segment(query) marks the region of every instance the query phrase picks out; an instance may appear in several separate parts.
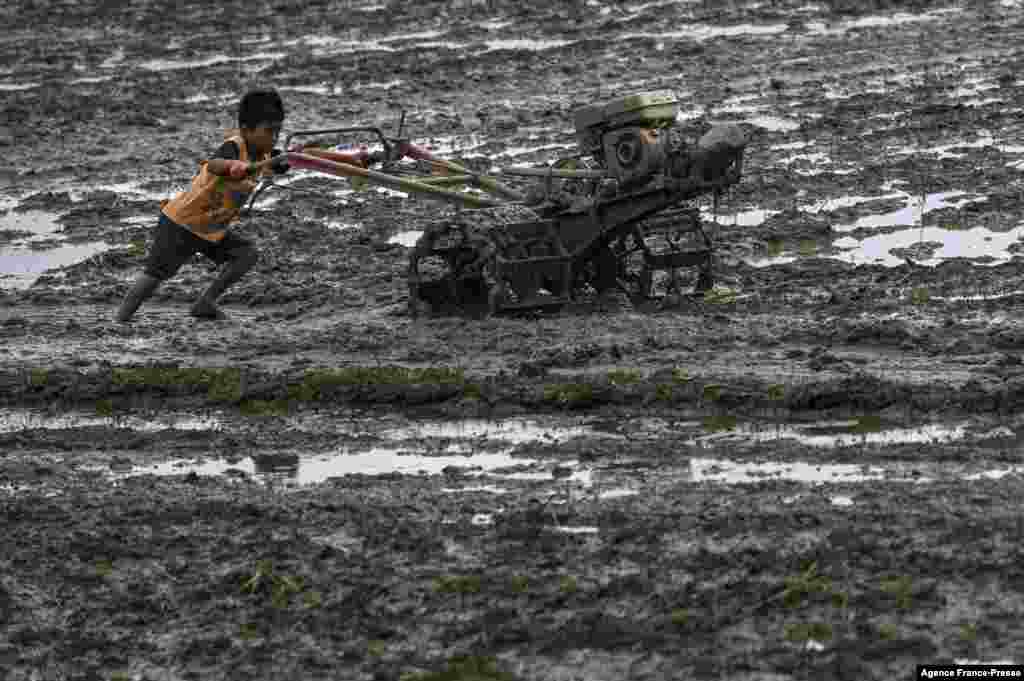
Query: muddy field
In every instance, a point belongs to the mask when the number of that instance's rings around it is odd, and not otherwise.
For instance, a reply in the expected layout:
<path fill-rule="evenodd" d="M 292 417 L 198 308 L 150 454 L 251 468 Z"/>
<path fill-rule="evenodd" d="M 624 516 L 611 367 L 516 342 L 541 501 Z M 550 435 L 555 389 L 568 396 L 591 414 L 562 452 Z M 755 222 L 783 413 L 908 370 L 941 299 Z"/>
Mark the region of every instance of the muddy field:
<path fill-rule="evenodd" d="M 1024 460 L 1024 8 L 1020 2 L 442 2 L 382 4 L 284 1 L 157 4 L 6 3 L 0 51 L 0 681 L 247 679 L 477 680 L 908 679 L 919 662 L 1024 662 Z M 284 130 L 374 124 L 393 131 L 403 108 L 411 139 L 476 168 L 544 164 L 574 153 L 573 109 L 636 91 L 671 90 L 682 100 L 681 122 L 738 121 L 750 135 L 745 178 L 717 207 L 701 206 L 717 245 L 717 289 L 615 311 L 587 299 L 559 311 L 487 319 L 409 318 L 405 275 L 410 245 L 427 224 L 454 209 L 413 196 L 295 170 L 261 197 L 242 229 L 262 250 L 257 268 L 222 299 L 228 321 L 197 322 L 186 311 L 215 272 L 197 257 L 125 326 L 112 322 L 114 310 L 141 266 L 160 200 L 181 189 L 233 120 L 238 95 L 257 82 L 281 89 L 289 113 Z"/>

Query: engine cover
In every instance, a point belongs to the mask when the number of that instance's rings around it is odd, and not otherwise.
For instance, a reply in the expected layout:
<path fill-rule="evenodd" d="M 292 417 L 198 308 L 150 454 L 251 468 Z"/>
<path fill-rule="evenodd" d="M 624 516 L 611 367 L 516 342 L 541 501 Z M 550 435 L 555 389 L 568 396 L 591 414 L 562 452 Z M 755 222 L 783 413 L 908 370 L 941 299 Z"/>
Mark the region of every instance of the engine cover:
<path fill-rule="evenodd" d="M 644 184 L 663 169 L 668 155 L 668 132 L 661 129 L 630 126 L 606 132 L 602 138 L 602 149 L 606 168 L 612 177 L 618 180 L 620 187 L 626 189 Z"/>

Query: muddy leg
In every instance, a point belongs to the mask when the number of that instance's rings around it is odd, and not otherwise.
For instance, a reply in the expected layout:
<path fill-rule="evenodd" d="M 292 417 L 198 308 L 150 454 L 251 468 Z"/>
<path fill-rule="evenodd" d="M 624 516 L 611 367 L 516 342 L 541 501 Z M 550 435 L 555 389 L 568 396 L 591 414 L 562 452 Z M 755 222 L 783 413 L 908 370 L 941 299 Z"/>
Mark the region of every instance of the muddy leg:
<path fill-rule="evenodd" d="M 128 323 L 140 305 L 152 295 L 161 282 L 161 279 L 142 272 L 137 278 L 132 288 L 124 299 L 116 314 L 116 321 L 123 323 Z"/>
<path fill-rule="evenodd" d="M 224 319 L 225 316 L 215 304 L 217 299 L 231 286 L 239 280 L 255 265 L 258 259 L 258 255 L 254 247 L 247 243 L 231 249 L 228 261 L 226 266 L 192 307 L 190 313 L 197 318 L 206 319 Z"/>

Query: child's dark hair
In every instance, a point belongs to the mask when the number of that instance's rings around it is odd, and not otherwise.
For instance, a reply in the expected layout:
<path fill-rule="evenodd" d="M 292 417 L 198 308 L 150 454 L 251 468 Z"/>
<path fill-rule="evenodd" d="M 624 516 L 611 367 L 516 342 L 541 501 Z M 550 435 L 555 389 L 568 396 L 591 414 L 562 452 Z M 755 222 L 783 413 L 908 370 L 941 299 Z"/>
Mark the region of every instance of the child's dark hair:
<path fill-rule="evenodd" d="M 240 127 L 254 127 L 263 122 L 282 122 L 285 115 L 283 101 L 275 89 L 255 89 L 247 92 L 240 101 L 238 111 L 238 123 Z"/>

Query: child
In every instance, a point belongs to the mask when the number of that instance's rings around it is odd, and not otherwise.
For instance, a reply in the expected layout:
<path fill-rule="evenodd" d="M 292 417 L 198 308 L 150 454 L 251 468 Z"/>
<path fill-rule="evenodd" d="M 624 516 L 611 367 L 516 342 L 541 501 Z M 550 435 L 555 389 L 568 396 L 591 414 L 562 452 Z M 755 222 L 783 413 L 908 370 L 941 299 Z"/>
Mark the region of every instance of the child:
<path fill-rule="evenodd" d="M 153 233 L 149 252 L 142 272 L 123 301 L 116 315 L 117 322 L 128 322 L 141 304 L 152 295 L 161 282 L 173 276 L 192 255 L 198 252 L 225 267 L 192 307 L 190 313 L 199 319 L 223 319 L 224 315 L 215 304 L 218 297 L 255 265 L 258 255 L 251 242 L 226 228 L 239 219 L 239 211 L 256 185 L 255 175 L 267 173 L 267 165 L 275 173 L 287 172 L 288 167 L 284 158 L 270 160 L 276 152 L 273 148 L 284 118 L 283 102 L 277 92 L 272 90 L 251 90 L 242 97 L 238 110 L 238 129 L 227 132 L 226 140 L 209 161 L 202 161 L 189 189 L 161 204 L 162 212 Z"/>

